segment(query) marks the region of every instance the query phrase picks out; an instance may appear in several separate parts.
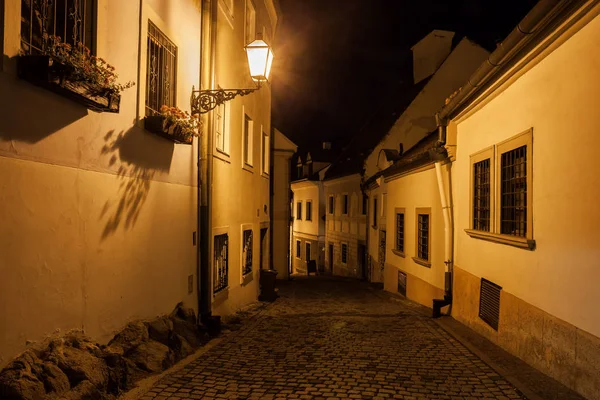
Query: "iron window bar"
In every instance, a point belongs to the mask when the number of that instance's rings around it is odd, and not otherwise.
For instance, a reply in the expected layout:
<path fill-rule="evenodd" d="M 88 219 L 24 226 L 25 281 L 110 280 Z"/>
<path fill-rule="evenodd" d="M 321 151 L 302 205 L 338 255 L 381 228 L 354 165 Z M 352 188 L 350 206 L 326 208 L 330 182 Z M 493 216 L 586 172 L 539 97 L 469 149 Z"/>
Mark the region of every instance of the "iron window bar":
<path fill-rule="evenodd" d="M 96 0 L 21 0 L 21 49 L 25 55 L 45 54 L 47 44 L 46 35 L 60 37 L 62 41 L 74 47 L 81 43 L 94 52 L 94 43 L 96 4 Z"/>
<path fill-rule="evenodd" d="M 397 234 L 396 239 L 396 250 L 402 252 L 403 254 L 404 250 L 404 214 L 402 213 L 397 213 L 396 216 L 396 230 Z"/>
<path fill-rule="evenodd" d="M 252 264 L 253 256 L 252 258 L 253 238 L 253 230 L 244 230 L 243 234 L 244 246 L 243 251 L 244 255 L 243 260 L 244 264 L 243 265 L 243 275 L 247 275 L 247 274 L 252 272 Z"/>
<path fill-rule="evenodd" d="M 155 25 L 148 20 L 147 55 L 146 97 L 145 101 L 146 116 L 151 116 L 159 114 L 159 110 L 163 105 L 170 106 L 176 106 L 176 82 L 177 60 L 178 50 L 176 45 Z"/>
<path fill-rule="evenodd" d="M 429 214 L 418 214 L 418 258 L 427 261 L 429 260 L 429 248 L 428 250 L 429 242 Z"/>
<path fill-rule="evenodd" d="M 501 228 L 501 233 L 521 237 L 526 237 L 527 227 L 527 146 L 522 146 L 502 154 L 501 157 L 501 216 L 500 220 Z"/>
<path fill-rule="evenodd" d="M 485 231 L 490 231 L 490 159 L 486 159 L 473 164 L 473 192 L 473 229 Z"/>
<path fill-rule="evenodd" d="M 225 234 L 214 236 L 214 293 L 220 292 L 228 287 L 228 235 Z"/>

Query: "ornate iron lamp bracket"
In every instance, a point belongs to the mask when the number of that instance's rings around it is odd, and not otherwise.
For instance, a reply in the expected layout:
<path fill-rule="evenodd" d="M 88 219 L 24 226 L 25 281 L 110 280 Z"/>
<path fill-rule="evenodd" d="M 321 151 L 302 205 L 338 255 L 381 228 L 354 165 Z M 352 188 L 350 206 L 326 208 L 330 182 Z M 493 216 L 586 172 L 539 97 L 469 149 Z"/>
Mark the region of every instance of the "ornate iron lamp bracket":
<path fill-rule="evenodd" d="M 252 93 L 260 88 L 259 87 L 252 89 L 229 89 L 207 90 L 196 90 L 193 86 L 191 97 L 191 108 L 192 114 L 200 114 L 207 113 L 225 102 L 233 99 L 237 96 L 244 96 Z"/>

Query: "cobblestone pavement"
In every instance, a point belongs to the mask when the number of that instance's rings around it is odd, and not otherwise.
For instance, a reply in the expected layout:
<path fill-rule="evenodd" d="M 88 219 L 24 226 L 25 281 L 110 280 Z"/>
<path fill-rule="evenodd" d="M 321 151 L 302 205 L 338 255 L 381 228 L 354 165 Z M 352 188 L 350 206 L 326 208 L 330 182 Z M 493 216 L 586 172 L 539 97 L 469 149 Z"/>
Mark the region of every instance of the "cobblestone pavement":
<path fill-rule="evenodd" d="M 407 301 L 393 301 L 364 283 L 344 279 L 308 278 L 285 283 L 280 286 L 280 298 L 250 322 L 181 370 L 160 380 L 142 399 L 336 399 L 343 398 L 366 399 L 479 399 L 484 398 L 507 399 L 524 399 L 523 395 L 502 377 L 438 326 L 431 318 L 419 312 L 417 306 Z"/>

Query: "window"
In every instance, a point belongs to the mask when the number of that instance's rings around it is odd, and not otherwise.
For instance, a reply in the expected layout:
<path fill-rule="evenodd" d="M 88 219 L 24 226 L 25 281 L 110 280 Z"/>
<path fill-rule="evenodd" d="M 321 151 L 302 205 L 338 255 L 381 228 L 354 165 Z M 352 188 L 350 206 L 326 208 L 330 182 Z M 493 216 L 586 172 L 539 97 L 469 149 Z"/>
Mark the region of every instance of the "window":
<path fill-rule="evenodd" d="M 533 221 L 531 208 L 532 202 L 532 129 L 529 130 L 471 156 L 470 207 L 470 228 L 465 231 L 472 237 L 483 239 L 524 248 L 532 249 L 536 246 L 533 237 Z"/>
<path fill-rule="evenodd" d="M 297 220 L 302 220 L 302 202 L 297 202 L 296 217 Z"/>
<path fill-rule="evenodd" d="M 346 243 L 342 243 L 341 246 L 341 256 L 342 262 L 343 264 L 347 264 L 347 254 L 348 250 L 347 247 L 348 247 Z"/>
<path fill-rule="evenodd" d="M 473 229 L 485 231 L 490 231 L 490 220 L 491 216 L 490 211 L 490 158 L 488 158 L 473 164 L 473 203 L 472 207 L 473 225 Z"/>
<path fill-rule="evenodd" d="M 262 130 L 261 153 L 262 157 L 261 158 L 261 168 L 263 174 L 269 174 L 270 170 L 270 137 Z"/>
<path fill-rule="evenodd" d="M 221 152 L 228 154 L 229 152 L 229 125 L 228 121 L 229 115 L 229 104 L 231 104 L 227 102 L 220 105 L 215 108 L 215 136 L 216 148 Z"/>
<path fill-rule="evenodd" d="M 251 118 L 246 114 L 244 114 L 243 137 L 243 161 L 245 165 L 252 166 L 252 150 L 253 142 L 252 144 L 253 132 L 253 122 Z"/>
<path fill-rule="evenodd" d="M 500 169 L 501 173 L 500 180 L 500 233 L 503 234 L 525 237 L 527 230 L 527 173 L 526 169 L 527 161 L 527 146 L 522 146 L 506 152 L 501 155 L 501 160 Z"/>
<path fill-rule="evenodd" d="M 47 40 L 43 37 L 47 35 L 60 37 L 63 42 L 75 46 L 80 42 L 93 52 L 95 51 L 96 20 L 96 0 L 56 0 L 52 2 L 31 0 L 21 0 L 21 49 L 24 54 L 41 54 L 46 50 Z"/>
<path fill-rule="evenodd" d="M 344 194 L 342 198 L 343 203 L 342 206 L 342 210 L 344 215 L 347 215 L 348 213 L 348 195 L 346 194 Z"/>
<path fill-rule="evenodd" d="M 404 246 L 405 224 L 405 218 L 404 209 L 397 208 L 395 211 L 396 236 L 395 250 L 396 254 L 403 255 L 404 253 Z"/>
<path fill-rule="evenodd" d="M 431 213 L 430 208 L 416 208 L 416 258 L 412 259 L 419 263 L 426 266 L 430 266 L 430 217 Z"/>
<path fill-rule="evenodd" d="M 301 257 L 301 241 L 297 240 L 296 243 L 296 257 L 300 259 Z"/>
<path fill-rule="evenodd" d="M 307 262 L 311 260 L 311 244 L 307 242 L 306 244 L 305 242 L 305 259 Z"/>
<path fill-rule="evenodd" d="M 306 204 L 306 213 L 305 220 L 308 221 L 312 221 L 312 203 L 311 201 L 307 201 Z"/>
<path fill-rule="evenodd" d="M 252 264 L 253 260 L 252 256 L 253 242 L 253 231 L 250 229 L 243 231 L 243 238 L 242 261 L 242 275 L 246 275 L 252 272 Z"/>
<path fill-rule="evenodd" d="M 176 80 L 177 58 L 177 47 L 149 20 L 148 25 L 147 54 L 146 96 L 145 103 L 146 110 L 145 115 L 150 116 L 157 114 L 163 105 L 172 106 L 176 106 Z"/>
<path fill-rule="evenodd" d="M 377 220 L 378 216 L 377 211 L 378 213 L 377 202 L 377 197 L 375 194 L 373 197 L 373 220 L 372 224 L 375 229 L 377 226 Z"/>
<path fill-rule="evenodd" d="M 333 215 L 334 213 L 334 196 L 329 196 L 328 201 L 328 213 Z"/>
<path fill-rule="evenodd" d="M 214 236 L 214 294 L 228 287 L 228 233 Z"/>
<path fill-rule="evenodd" d="M 366 215 L 367 214 L 368 204 L 368 198 L 364 193 L 362 196 L 362 215 Z"/>
<path fill-rule="evenodd" d="M 255 40 L 256 36 L 256 15 L 255 8 L 251 0 L 246 0 L 245 26 L 245 38 L 246 44 L 250 43 Z"/>

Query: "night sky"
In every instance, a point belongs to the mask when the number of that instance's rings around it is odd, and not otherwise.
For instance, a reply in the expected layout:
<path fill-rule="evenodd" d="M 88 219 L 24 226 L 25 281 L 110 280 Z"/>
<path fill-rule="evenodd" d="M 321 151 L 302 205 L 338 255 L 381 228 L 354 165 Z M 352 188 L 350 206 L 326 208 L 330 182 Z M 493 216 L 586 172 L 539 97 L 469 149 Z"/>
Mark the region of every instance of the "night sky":
<path fill-rule="evenodd" d="M 392 97 L 412 86 L 412 55 L 409 48 L 434 29 L 455 31 L 460 37 L 465 36 L 491 51 L 504 39 L 535 4 L 535 0 L 291 0 L 279 0 L 283 16 L 275 47 L 276 57 L 273 69 L 273 124 L 300 146 L 310 146 L 325 140 L 333 141 L 336 147 L 344 146 L 376 110 Z"/>

